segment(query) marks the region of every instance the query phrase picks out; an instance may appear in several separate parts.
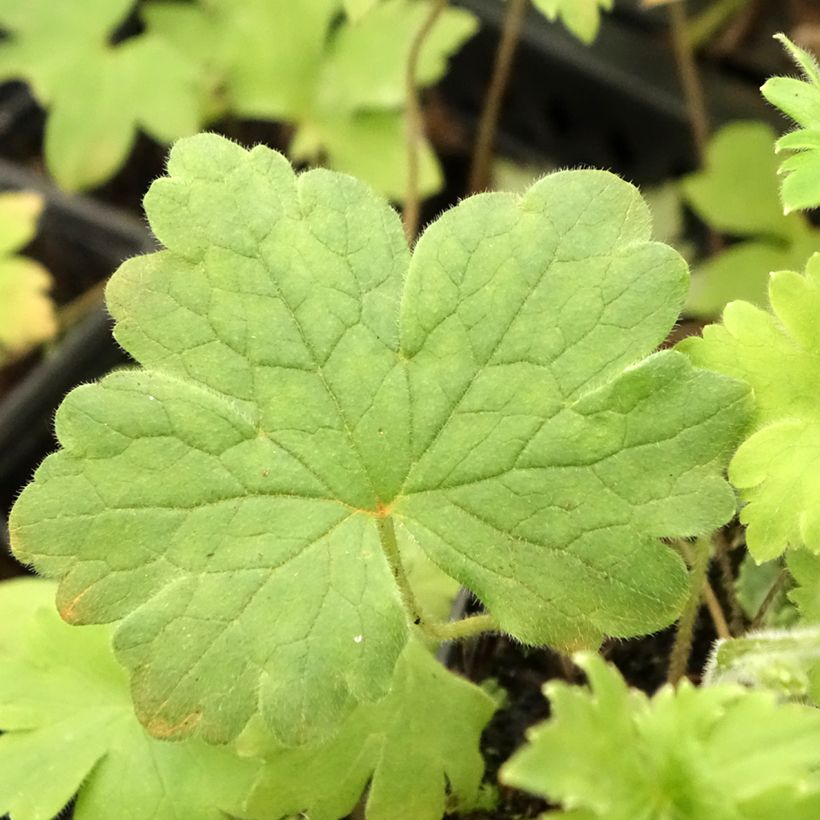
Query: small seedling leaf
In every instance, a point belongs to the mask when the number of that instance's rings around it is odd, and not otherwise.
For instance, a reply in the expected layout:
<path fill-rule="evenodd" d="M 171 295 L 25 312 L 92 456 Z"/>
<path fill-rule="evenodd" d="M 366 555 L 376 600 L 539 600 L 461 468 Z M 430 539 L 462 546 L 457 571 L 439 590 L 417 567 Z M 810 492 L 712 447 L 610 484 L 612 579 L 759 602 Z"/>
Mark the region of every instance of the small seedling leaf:
<path fill-rule="evenodd" d="M 748 435 L 730 464 L 729 479 L 740 490 L 744 504 L 740 520 L 747 524 L 747 544 L 756 561 L 766 561 L 781 555 L 787 547 L 805 547 L 820 553 L 820 511 L 817 504 L 816 460 L 820 441 L 820 420 L 816 398 L 820 376 L 814 352 L 820 344 L 820 254 L 815 254 L 808 262 L 805 275 L 783 270 L 772 275 L 769 290 L 772 312 L 765 311 L 745 302 L 734 302 L 726 307 L 722 324 L 706 328 L 702 338 L 683 341 L 679 348 L 688 353 L 696 364 L 746 380 L 754 390 L 756 408 Z"/>
<path fill-rule="evenodd" d="M 578 660 L 589 680 L 589 690 L 562 683 L 549 684 L 545 690 L 551 702 L 552 719 L 530 731 L 527 745 L 502 768 L 501 781 L 560 803 L 570 811 L 568 816 L 612 820 L 665 820 L 671 817 L 684 817 L 688 820 L 714 820 L 719 817 L 737 820 L 759 820 L 778 815 L 809 820 L 820 808 L 820 781 L 814 773 L 820 760 L 820 711 L 797 704 L 779 704 L 770 692 L 748 692 L 739 686 L 725 685 L 696 689 L 685 680 L 676 690 L 665 686 L 651 699 L 627 686 L 617 671 L 598 657 L 586 654 Z M 775 814 L 766 814 L 776 804 Z"/>
<path fill-rule="evenodd" d="M 778 141 L 778 150 L 787 150 L 796 152 L 781 164 L 780 173 L 784 175 L 781 191 L 785 212 L 814 208 L 820 205 L 820 124 L 820 70 L 814 57 L 793 43 L 783 35 L 777 35 L 804 75 L 804 80 L 788 77 L 773 77 L 766 81 L 761 90 L 766 99 L 798 124 L 799 129 Z"/>

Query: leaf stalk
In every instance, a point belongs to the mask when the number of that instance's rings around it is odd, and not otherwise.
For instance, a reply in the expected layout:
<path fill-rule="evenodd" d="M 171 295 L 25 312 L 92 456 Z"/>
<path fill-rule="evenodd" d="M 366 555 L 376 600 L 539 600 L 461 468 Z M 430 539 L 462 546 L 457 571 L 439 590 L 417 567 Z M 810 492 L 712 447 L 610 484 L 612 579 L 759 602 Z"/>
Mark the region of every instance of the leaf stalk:
<path fill-rule="evenodd" d="M 479 614 L 456 621 L 446 622 L 431 621 L 425 618 L 413 591 L 402 562 L 395 531 L 395 527 L 391 515 L 377 518 L 377 525 L 381 545 L 399 590 L 402 602 L 412 621 L 432 640 L 443 642 L 472 637 L 488 631 L 498 631 L 499 627 L 494 618 L 488 614 Z"/>
<path fill-rule="evenodd" d="M 418 232 L 420 216 L 419 178 L 420 174 L 420 145 L 424 129 L 423 113 L 416 81 L 419 59 L 426 39 L 448 4 L 448 0 L 432 0 L 428 14 L 412 40 L 405 69 L 407 173 L 405 200 L 402 215 L 404 229 L 408 244 L 412 246 Z"/>
<path fill-rule="evenodd" d="M 709 538 L 699 537 L 693 545 L 693 556 L 690 577 L 690 592 L 679 620 L 675 642 L 671 654 L 667 680 L 675 686 L 685 674 L 691 651 L 695 623 L 702 599 L 704 586 L 711 557 L 711 542 Z"/>
<path fill-rule="evenodd" d="M 529 0 L 509 0 L 503 23 L 502 31 L 492 75 L 485 99 L 484 105 L 479 123 L 468 186 L 468 193 L 475 193 L 485 190 L 490 182 L 490 167 L 497 126 L 503 101 L 509 81 Z"/>

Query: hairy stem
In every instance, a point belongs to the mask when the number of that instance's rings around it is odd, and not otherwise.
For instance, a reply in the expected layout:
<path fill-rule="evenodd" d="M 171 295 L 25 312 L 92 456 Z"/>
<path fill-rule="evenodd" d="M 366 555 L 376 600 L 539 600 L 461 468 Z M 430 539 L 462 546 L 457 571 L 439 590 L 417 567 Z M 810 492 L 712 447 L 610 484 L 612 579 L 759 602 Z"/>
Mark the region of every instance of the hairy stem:
<path fill-rule="evenodd" d="M 737 600 L 734 572 L 732 566 L 730 554 L 732 547 L 725 535 L 718 538 L 716 556 L 721 586 L 727 604 L 729 627 L 732 635 L 740 635 L 743 631 L 743 615 Z"/>
<path fill-rule="evenodd" d="M 498 631 L 499 627 L 494 618 L 487 614 L 479 614 L 455 621 L 445 622 L 434 622 L 425 618 L 412 589 L 401 559 L 392 517 L 386 516 L 376 519 L 381 546 L 398 587 L 403 604 L 411 619 L 431 639 L 442 642 L 472 637 L 485 632 Z"/>
<path fill-rule="evenodd" d="M 499 631 L 499 626 L 495 619 L 489 614 L 477 614 L 460 620 L 443 623 L 423 622 L 421 624 L 423 630 L 431 637 L 440 641 L 448 641 L 472 637 L 488 632 Z"/>
<path fill-rule="evenodd" d="M 416 82 L 417 68 L 421 52 L 427 37 L 441 14 L 448 4 L 448 0 L 432 0 L 429 12 L 412 40 L 405 69 L 406 121 L 407 174 L 405 200 L 402 216 L 404 229 L 408 244 L 412 245 L 415 240 L 419 225 L 420 213 L 419 182 L 420 146 L 424 129 L 423 114 Z"/>
<path fill-rule="evenodd" d="M 704 94 L 692 46 L 687 36 L 687 23 L 685 0 L 678 0 L 669 4 L 668 10 L 673 47 L 680 80 L 686 104 L 690 128 L 699 163 L 702 168 L 705 164 L 706 149 L 710 130 L 709 117 Z"/>
<path fill-rule="evenodd" d="M 392 517 L 386 516 L 376 519 L 381 546 L 398 587 L 403 605 L 415 624 L 422 624 L 422 615 L 401 560 Z"/>
<path fill-rule="evenodd" d="M 469 193 L 475 193 L 486 189 L 490 181 L 490 167 L 497 125 L 499 119 L 501 107 L 508 84 L 529 0 L 508 0 L 500 41 L 496 54 L 493 72 L 486 96 L 477 132 L 475 148 L 469 179 Z"/>
<path fill-rule="evenodd" d="M 704 600 L 714 625 L 717 636 L 722 639 L 730 639 L 732 634 L 724 613 L 716 594 L 709 581 L 704 579 L 703 594 Z"/>
<path fill-rule="evenodd" d="M 675 641 L 670 659 L 667 680 L 673 685 L 677 684 L 685 674 L 691 650 L 694 628 L 701 601 L 711 554 L 711 543 L 709 539 L 701 537 L 696 540 L 693 546 L 693 557 L 690 575 L 690 592 L 679 621 Z"/>

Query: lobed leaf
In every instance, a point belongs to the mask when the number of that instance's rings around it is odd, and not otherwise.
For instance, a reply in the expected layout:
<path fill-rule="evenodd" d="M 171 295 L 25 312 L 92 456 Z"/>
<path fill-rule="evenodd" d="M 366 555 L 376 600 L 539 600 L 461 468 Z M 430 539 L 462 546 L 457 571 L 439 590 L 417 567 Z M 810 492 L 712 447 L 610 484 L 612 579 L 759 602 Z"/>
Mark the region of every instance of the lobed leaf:
<path fill-rule="evenodd" d="M 774 37 L 780 40 L 804 75 L 804 80 L 788 77 L 773 77 L 766 81 L 761 90 L 766 99 L 798 124 L 798 129 L 780 139 L 777 144 L 777 150 L 795 152 L 780 165 L 780 173 L 784 176 L 781 192 L 785 213 L 817 207 L 820 203 L 820 186 L 817 182 L 820 171 L 820 70 L 814 57 L 794 44 L 785 35 L 779 34 Z"/>
<path fill-rule="evenodd" d="M 342 726 L 337 736 L 321 748 L 281 749 L 261 738 L 245 739 L 245 749 L 266 758 L 246 807 L 253 817 L 274 818 L 302 814 L 314 820 L 335 820 L 351 813 L 368 787 L 365 814 L 368 820 L 439 820 L 447 811 L 470 810 L 478 797 L 484 765 L 479 749 L 480 735 L 496 706 L 482 690 L 444 669 L 424 647 L 411 639 L 396 667 L 396 680 L 388 696 L 378 703 L 358 707 Z M 328 783 L 332 786 L 318 790 L 316 783 Z"/>
<path fill-rule="evenodd" d="M 768 277 L 771 271 L 789 269 L 801 265 L 810 254 L 820 249 L 820 235 L 802 214 L 783 214 L 778 190 L 777 173 L 778 163 L 774 153 L 775 134 L 766 124 L 751 121 L 733 123 L 722 128 L 709 143 L 706 168 L 684 178 L 682 188 L 686 201 L 701 219 L 714 230 L 743 239 L 697 265 L 686 307 L 687 313 L 699 317 L 717 317 L 728 302 L 738 298 L 762 305 L 766 305 Z"/>
<path fill-rule="evenodd" d="M 94 187 L 112 176 L 126 160 L 139 129 L 163 143 L 196 132 L 199 122 L 193 67 L 159 39 L 141 34 L 113 47 L 108 44 L 112 34 L 134 4 L 129 0 L 91 0 L 78 4 L 70 0 L 33 0 L 24 4 L 6 3 L 0 7 L 0 23 L 11 35 L 0 44 L 0 79 L 22 79 L 29 83 L 41 103 L 48 109 L 44 149 L 49 170 L 61 186 L 71 190 Z"/>
<path fill-rule="evenodd" d="M 384 0 L 342 4 L 341 0 L 318 0 L 307 3 L 272 0 L 200 0 L 196 3 L 149 3 L 144 13 L 150 30 L 198 65 L 205 80 L 202 93 L 211 97 L 202 104 L 217 117 L 228 111 L 241 117 L 287 120 L 297 127 L 290 153 L 295 158 L 357 175 L 394 200 L 402 200 L 406 192 L 406 161 L 404 108 L 406 96 L 404 72 L 411 43 L 428 12 L 429 0 Z M 423 88 L 441 79 L 449 59 L 477 29 L 475 17 L 462 9 L 446 9 L 431 31 L 419 59 L 418 82 Z M 429 144 L 423 143 L 418 189 L 424 197 L 441 188 L 441 172 Z M 344 4 L 346 19 L 336 20 Z"/>
<path fill-rule="evenodd" d="M 112 280 L 107 295 L 119 342 L 143 365 L 74 391 L 57 414 L 57 430 L 63 449 L 46 460 L 13 509 L 10 528 L 15 553 L 47 576 L 62 578 L 57 600 L 64 618 L 75 623 L 122 621 L 114 637 L 118 656 L 131 671 L 136 710 L 151 733 L 169 737 L 194 733 L 221 743 L 237 735 L 257 709 L 280 742 L 297 744 L 329 737 L 356 708 L 384 698 L 418 613 L 406 610 L 394 578 L 393 527 L 402 552 L 410 540 L 446 573 L 478 595 L 504 630 L 523 641 L 566 647 L 654 630 L 674 620 L 687 590 L 683 561 L 659 539 L 708 532 L 734 514 L 734 496 L 720 473 L 744 423 L 749 391 L 736 381 L 692 367 L 684 356 L 671 350 L 645 358 L 666 335 L 678 313 L 686 288 L 686 266 L 675 251 L 651 241 L 647 210 L 636 190 L 607 172 L 562 172 L 539 181 L 522 197 L 491 193 L 466 200 L 427 229 L 410 257 L 396 212 L 356 180 L 320 169 L 296 177 L 285 159 L 263 146 L 248 152 L 213 134 L 179 142 L 170 155 L 169 176 L 154 183 L 145 201 L 150 223 L 166 250 L 126 262 Z"/>
<path fill-rule="evenodd" d="M 753 632 L 742 637 L 718 641 L 709 660 L 704 677 L 704 684 L 737 683 L 747 687 L 768 689 L 782 698 L 809 700 L 817 705 L 820 694 L 820 628 L 803 626 L 792 629 Z"/>
<path fill-rule="evenodd" d="M 545 691 L 551 701 L 552 719 L 530 731 L 527 745 L 502 767 L 501 781 L 562 804 L 568 816 L 612 820 L 669 820 L 674 817 L 689 820 L 763 820 L 776 805 L 775 814 L 809 820 L 820 807 L 820 782 L 816 776 L 820 714 L 816 709 L 796 704 L 778 704 L 769 692 L 749 692 L 737 686 L 725 685 L 696 689 L 686 681 L 676 690 L 665 686 L 650 700 L 642 693 L 629 689 L 617 671 L 597 656 L 584 655 L 577 658 L 589 681 L 590 691 L 562 683 L 547 684 Z"/>
<path fill-rule="evenodd" d="M 42 197 L 29 192 L 0 193 L 0 364 L 53 337 L 58 329 L 52 302 L 48 295 L 52 282 L 50 274 L 38 262 L 13 254 L 34 238 L 37 228 L 37 222 L 43 206 Z"/>
<path fill-rule="evenodd" d="M 611 10 L 613 6 L 613 0 L 533 0 L 534 4 L 549 20 L 553 21 L 560 17 L 566 28 L 587 45 L 592 43 L 596 38 L 600 25 L 600 9 Z"/>
<path fill-rule="evenodd" d="M 798 549 L 789 551 L 788 560 L 788 568 L 792 575 L 796 584 L 795 588 L 789 591 L 788 597 L 797 606 L 802 621 L 808 623 L 820 623 L 820 556 L 805 549 Z"/>
<path fill-rule="evenodd" d="M 239 758 L 228 749 L 209 746 L 195 739 L 169 745 L 150 738 L 134 717 L 125 673 L 111 655 L 109 627 L 74 629 L 61 622 L 53 606 L 54 584 L 27 578 L 0 584 L 0 730 L 0 810 L 14 820 L 51 820 L 77 795 L 74 816 L 78 820 L 103 820 L 110 817 L 131 818 L 218 820 L 239 805 L 253 782 L 257 764 Z"/>
<path fill-rule="evenodd" d="M 741 521 L 747 524 L 747 545 L 758 562 L 773 559 L 790 547 L 805 546 L 815 552 L 820 551 L 820 521 L 816 501 L 818 487 L 814 479 L 820 436 L 820 422 L 816 397 L 819 374 L 815 353 L 820 343 L 816 318 L 820 313 L 820 254 L 815 254 L 809 261 L 804 276 L 788 271 L 772 274 L 769 290 L 773 312 L 766 312 L 745 302 L 733 302 L 725 310 L 722 324 L 706 328 L 702 339 L 689 339 L 679 345 L 695 363 L 747 381 L 754 390 L 756 405 L 748 435 L 730 463 L 729 476 L 746 503 L 741 512 Z"/>

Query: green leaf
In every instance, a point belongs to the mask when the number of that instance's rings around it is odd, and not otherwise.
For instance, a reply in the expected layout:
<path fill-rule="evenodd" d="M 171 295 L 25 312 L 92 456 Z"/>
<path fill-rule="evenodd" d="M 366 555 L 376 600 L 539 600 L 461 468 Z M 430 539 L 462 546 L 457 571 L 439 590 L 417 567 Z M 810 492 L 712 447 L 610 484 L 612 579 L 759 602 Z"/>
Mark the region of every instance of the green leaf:
<path fill-rule="evenodd" d="M 613 0 L 533 0 L 534 4 L 549 20 L 554 21 L 560 16 L 563 23 L 576 37 L 586 44 L 591 44 L 596 38 L 600 25 L 600 9 L 611 10 L 613 6 Z"/>
<path fill-rule="evenodd" d="M 168 250 L 127 261 L 113 278 L 107 295 L 119 342 L 144 366 L 74 390 L 57 415 L 61 451 L 45 461 L 14 507 L 9 528 L 17 556 L 61 580 L 58 602 L 64 618 L 77 623 L 119 620 L 115 648 L 132 675 L 136 709 L 150 731 L 224 741 L 236 736 L 258 708 L 279 740 L 294 744 L 329 736 L 357 705 L 384 697 L 416 613 L 405 608 L 394 578 L 395 556 L 385 534 L 394 522 L 401 550 L 411 536 L 437 566 L 478 595 L 504 630 L 527 642 L 565 647 L 654 630 L 674 621 L 687 589 L 681 558 L 658 539 L 708 532 L 734 514 L 734 495 L 720 474 L 744 422 L 749 391 L 736 381 L 692 367 L 672 350 L 645 358 L 673 326 L 686 288 L 686 266 L 673 250 L 651 241 L 647 210 L 635 188 L 605 172 L 562 172 L 542 179 L 522 197 L 492 193 L 466 200 L 427 229 L 410 258 L 398 217 L 387 204 L 354 179 L 319 169 L 296 177 L 284 158 L 263 146 L 249 152 L 212 134 L 178 142 L 169 159 L 169 177 L 155 182 L 145 201 L 152 229 Z"/>
<path fill-rule="evenodd" d="M 370 185 L 393 201 L 399 202 L 403 200 L 407 190 L 408 160 L 405 136 L 406 122 L 403 114 L 391 112 L 369 112 L 325 118 L 303 123 L 293 140 L 289 154 L 296 161 L 305 161 L 320 165 L 323 154 L 327 166 L 335 170 L 350 174 Z M 442 175 L 435 155 L 427 140 L 421 142 L 419 154 L 419 193 L 422 198 L 433 194 L 442 188 Z"/>
<path fill-rule="evenodd" d="M 151 739 L 136 720 L 131 705 L 126 674 L 112 657 L 109 627 L 72 628 L 61 622 L 53 605 L 54 585 L 40 580 L 27 579 L 0 584 L 0 613 L 3 617 L 0 638 L 0 748 L 0 811 L 15 820 L 50 820 L 79 792 L 73 816 L 79 820 L 104 820 L 113 816 L 127 820 L 149 816 L 162 820 L 218 820 L 242 801 L 255 776 L 257 764 L 242 760 L 226 748 L 208 746 L 195 739 L 171 744 Z"/>
<path fill-rule="evenodd" d="M 338 23 L 339 0 L 297 3 L 286 0 L 223 0 L 195 5 L 172 3 L 149 3 L 144 13 L 150 29 L 198 64 L 213 98 L 208 106 L 217 117 L 226 108 L 238 116 L 292 121 L 298 129 L 289 153 L 295 158 L 358 176 L 395 201 L 403 200 L 406 191 L 407 159 L 404 112 L 406 100 L 405 68 L 412 40 L 429 12 L 429 0 L 368 0 L 348 9 L 348 18 Z M 421 52 L 417 74 L 420 88 L 431 84 L 443 77 L 448 60 L 477 29 L 476 17 L 461 9 L 446 9 L 435 24 Z M 421 150 L 419 188 L 420 196 L 432 195 L 442 187 L 441 171 L 429 145 L 424 143 Z"/>
<path fill-rule="evenodd" d="M 344 7 L 346 13 L 351 20 L 356 21 L 362 18 L 370 11 L 379 4 L 380 0 L 344 0 Z"/>
<path fill-rule="evenodd" d="M 685 178 L 681 185 L 686 201 L 703 221 L 715 231 L 749 238 L 718 253 L 697 266 L 686 307 L 687 314 L 705 318 L 718 316 L 727 303 L 735 299 L 744 299 L 755 304 L 765 305 L 770 271 L 799 267 L 811 253 L 820 250 L 820 233 L 800 214 L 783 215 L 779 199 L 776 160 L 773 150 L 776 135 L 766 124 L 751 121 L 734 123 L 721 129 L 709 144 L 706 168 Z"/>
<path fill-rule="evenodd" d="M 32 192 L 18 191 L 0 193 L 0 255 L 7 255 L 19 250 L 29 243 L 36 235 L 38 221 L 42 212 L 44 203 L 40 195 Z"/>
<path fill-rule="evenodd" d="M 422 646 L 411 640 L 397 665 L 395 683 L 386 699 L 372 705 L 363 705 L 353 712 L 334 739 L 319 749 L 282 749 L 272 745 L 261 753 L 267 758 L 248 803 L 250 815 L 262 817 L 308 816 L 313 820 L 336 820 L 352 812 L 369 783 L 366 810 L 367 820 L 393 820 L 406 817 L 415 820 L 439 820 L 446 811 L 469 810 L 477 801 L 484 765 L 479 750 L 479 737 L 495 708 L 494 702 L 480 689 L 443 668 Z M 249 751 L 259 755 L 259 745 L 251 744 Z"/>
<path fill-rule="evenodd" d="M 734 244 L 698 265 L 693 273 L 692 284 L 686 305 L 686 313 L 699 318 L 713 318 L 718 316 L 729 302 L 740 299 L 765 307 L 768 302 L 768 286 L 772 272 L 800 268 L 807 258 L 820 249 L 820 233 L 812 228 L 796 233 L 794 239 L 786 245 L 762 240 L 750 240 Z"/>
<path fill-rule="evenodd" d="M 788 568 L 796 583 L 796 588 L 789 591 L 788 598 L 797 605 L 802 621 L 810 623 L 820 623 L 820 556 L 804 549 L 796 549 L 789 552 L 787 560 Z"/>
<path fill-rule="evenodd" d="M 788 217 L 783 214 L 779 199 L 777 176 L 778 163 L 773 151 L 776 135 L 768 125 L 754 121 L 741 121 L 722 127 L 708 144 L 705 168 L 684 178 L 681 187 L 687 202 L 704 222 L 717 231 L 738 236 L 763 236 L 788 241 L 804 220 L 798 216 Z"/>
<path fill-rule="evenodd" d="M 746 503 L 741 512 L 741 521 L 747 524 L 747 545 L 757 561 L 767 561 L 783 553 L 787 547 L 805 546 L 816 552 L 820 551 L 820 511 L 815 501 L 820 490 L 815 479 L 820 433 L 820 420 L 816 398 L 820 377 L 815 354 L 820 342 L 820 253 L 809 259 L 805 277 L 787 270 L 773 274 L 770 281 L 771 314 L 744 302 L 733 302 L 725 310 L 722 324 L 706 328 L 702 339 L 687 339 L 679 347 L 690 355 L 695 363 L 747 381 L 754 390 L 756 408 L 748 434 L 730 463 L 729 476 Z"/>
<path fill-rule="evenodd" d="M 768 689 L 783 698 L 806 699 L 811 698 L 817 703 L 816 695 L 820 693 L 814 685 L 820 671 L 820 627 L 804 627 L 787 630 L 771 630 L 755 632 L 740 638 L 718 641 L 707 666 L 704 678 L 705 685 L 737 683 L 747 687 Z"/>
<path fill-rule="evenodd" d="M 820 70 L 814 57 L 791 42 L 784 34 L 774 35 L 784 46 L 804 74 L 804 80 L 787 77 L 772 77 L 760 89 L 767 100 L 796 122 L 799 128 L 778 141 L 777 150 L 797 151 L 780 165 L 780 172 L 785 177 L 782 183 L 781 194 L 786 213 L 817 207 L 820 203 L 820 113 Z"/>
<path fill-rule="evenodd" d="M 0 5 L 0 25 L 9 30 L 12 37 L 0 43 L 0 79 L 25 79 L 49 113 L 45 136 L 45 154 L 49 170 L 62 187 L 72 190 L 98 186 L 116 172 L 125 161 L 139 128 L 163 143 L 196 132 L 199 121 L 193 66 L 161 41 L 149 35 L 136 36 L 113 48 L 108 39 L 133 5 L 131 0 L 90 0 L 79 5 L 71 0 L 32 0 L 25 4 Z"/>
<path fill-rule="evenodd" d="M 776 583 L 782 587 L 775 594 L 774 598 L 767 606 L 760 626 L 775 628 L 790 627 L 797 619 L 797 611 L 789 602 L 787 596 L 788 584 L 782 584 L 780 577 L 784 570 L 783 561 L 778 559 L 758 564 L 748 552 L 741 563 L 735 585 L 735 592 L 738 603 L 749 621 L 754 621 L 762 606 Z"/>
<path fill-rule="evenodd" d="M 591 691 L 561 683 L 549 683 L 544 689 L 551 701 L 552 719 L 530 731 L 528 744 L 501 769 L 502 781 L 562 804 L 570 811 L 568 816 L 612 820 L 668 820 L 675 817 L 690 820 L 748 820 L 776 816 L 809 818 L 820 805 L 820 784 L 814 771 L 820 761 L 820 711 L 797 704 L 779 704 L 769 692 L 749 692 L 738 686 L 725 685 L 696 689 L 685 680 L 678 688 L 664 687 L 650 700 L 644 694 L 628 688 L 618 672 L 597 656 L 585 655 L 577 659 L 587 674 Z M 773 793 L 779 798 L 775 815 L 763 813 L 773 805 Z"/>
<path fill-rule="evenodd" d="M 29 192 L 0 193 L 0 364 L 53 337 L 58 332 L 53 304 L 48 294 L 52 284 L 52 278 L 41 264 L 13 254 L 27 243 L 36 235 L 37 222 L 43 207 L 42 197 Z"/>
<path fill-rule="evenodd" d="M 406 66 L 412 42 L 429 13 L 429 0 L 385 0 L 376 6 L 358 23 L 341 25 L 330 43 L 323 64 L 317 93 L 319 109 L 331 111 L 348 110 L 354 111 L 403 108 L 406 100 Z M 439 17 L 426 39 L 417 65 L 417 82 L 419 87 L 425 87 L 439 80 L 445 73 L 449 56 L 478 30 L 478 22 L 473 15 L 458 9 L 447 9 Z"/>

